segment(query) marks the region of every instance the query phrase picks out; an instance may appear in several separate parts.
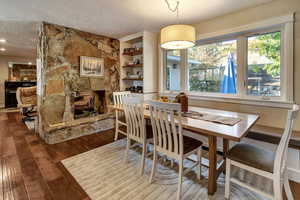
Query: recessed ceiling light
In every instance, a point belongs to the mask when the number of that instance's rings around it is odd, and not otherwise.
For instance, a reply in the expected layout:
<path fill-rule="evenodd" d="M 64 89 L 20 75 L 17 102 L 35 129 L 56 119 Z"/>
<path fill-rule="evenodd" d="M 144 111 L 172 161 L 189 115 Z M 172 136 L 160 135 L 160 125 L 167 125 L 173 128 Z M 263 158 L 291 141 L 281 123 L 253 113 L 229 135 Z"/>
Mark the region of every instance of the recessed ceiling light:
<path fill-rule="evenodd" d="M 0 48 L 0 51 L 6 51 L 6 49 L 4 48 Z"/>
<path fill-rule="evenodd" d="M 0 39 L 0 43 L 5 43 L 6 41 L 6 39 L 2 38 Z"/>
<path fill-rule="evenodd" d="M 32 62 L 28 62 L 28 65 L 32 65 Z"/>

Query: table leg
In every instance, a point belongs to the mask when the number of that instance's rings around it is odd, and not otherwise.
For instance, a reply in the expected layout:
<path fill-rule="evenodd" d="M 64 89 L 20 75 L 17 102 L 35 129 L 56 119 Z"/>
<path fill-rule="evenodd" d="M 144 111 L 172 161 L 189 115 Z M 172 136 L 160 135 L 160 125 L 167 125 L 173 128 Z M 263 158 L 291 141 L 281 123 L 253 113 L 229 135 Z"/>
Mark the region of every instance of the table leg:
<path fill-rule="evenodd" d="M 224 138 L 223 139 L 223 160 L 224 158 L 223 163 L 224 167 L 222 168 L 224 169 L 223 172 L 225 175 L 226 173 L 225 167 L 226 165 L 226 155 L 229 149 L 229 140 L 228 140 Z"/>
<path fill-rule="evenodd" d="M 229 140 L 228 140 L 224 138 L 223 139 L 223 158 L 226 159 L 226 155 L 229 149 Z"/>
<path fill-rule="evenodd" d="M 216 167 L 217 163 L 217 138 L 214 136 L 210 136 L 208 137 L 209 147 L 209 168 L 208 185 L 208 195 L 212 195 L 216 192 L 217 186 L 216 179 L 217 175 L 217 171 Z"/>

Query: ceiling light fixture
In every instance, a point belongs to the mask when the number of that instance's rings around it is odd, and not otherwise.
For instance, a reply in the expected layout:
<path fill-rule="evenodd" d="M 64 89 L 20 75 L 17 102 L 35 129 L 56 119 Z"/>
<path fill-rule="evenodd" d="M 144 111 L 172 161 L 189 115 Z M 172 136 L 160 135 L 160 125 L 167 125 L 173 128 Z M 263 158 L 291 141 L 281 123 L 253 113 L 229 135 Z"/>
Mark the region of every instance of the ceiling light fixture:
<path fill-rule="evenodd" d="M 6 39 L 2 38 L 0 39 L 0 43 L 5 43 L 6 41 Z"/>
<path fill-rule="evenodd" d="M 161 29 L 161 47 L 165 49 L 184 49 L 192 47 L 195 45 L 196 35 L 196 31 L 194 26 L 182 24 L 177 23 L 179 24 L 171 25 L 167 26 Z M 177 20 L 179 20 L 179 0 L 165 0 L 169 10 L 172 12 L 176 12 L 177 14 Z"/>
<path fill-rule="evenodd" d="M 0 48 L 0 51 L 6 51 L 6 49 L 4 48 Z"/>

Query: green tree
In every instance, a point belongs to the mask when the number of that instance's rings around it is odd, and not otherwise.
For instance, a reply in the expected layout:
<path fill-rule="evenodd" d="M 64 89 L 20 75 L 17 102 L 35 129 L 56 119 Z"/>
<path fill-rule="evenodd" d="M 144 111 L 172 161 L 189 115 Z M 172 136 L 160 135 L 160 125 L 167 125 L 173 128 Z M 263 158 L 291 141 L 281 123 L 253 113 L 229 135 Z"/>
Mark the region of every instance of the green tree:
<path fill-rule="evenodd" d="M 255 39 L 251 42 L 249 44 L 250 50 L 253 50 L 258 52 L 260 56 L 264 56 L 270 60 L 271 62 L 270 64 L 266 64 L 263 68 L 268 74 L 272 76 L 276 76 L 280 75 L 280 57 L 281 41 L 280 43 L 281 33 L 279 32 L 274 32 L 276 33 L 272 33 L 256 36 L 255 35 Z"/>

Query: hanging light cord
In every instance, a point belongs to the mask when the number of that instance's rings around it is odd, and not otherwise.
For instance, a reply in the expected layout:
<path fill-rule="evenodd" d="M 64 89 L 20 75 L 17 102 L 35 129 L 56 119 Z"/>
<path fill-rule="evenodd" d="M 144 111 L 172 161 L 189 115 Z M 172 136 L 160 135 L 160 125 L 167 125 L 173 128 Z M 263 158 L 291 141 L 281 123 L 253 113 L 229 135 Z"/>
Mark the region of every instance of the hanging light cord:
<path fill-rule="evenodd" d="M 178 19 L 179 16 L 179 0 L 176 1 L 176 5 L 175 8 L 172 9 L 171 4 L 170 6 L 169 0 L 165 0 L 166 4 L 167 4 L 168 8 L 171 12 L 176 12 L 177 16 Z"/>

